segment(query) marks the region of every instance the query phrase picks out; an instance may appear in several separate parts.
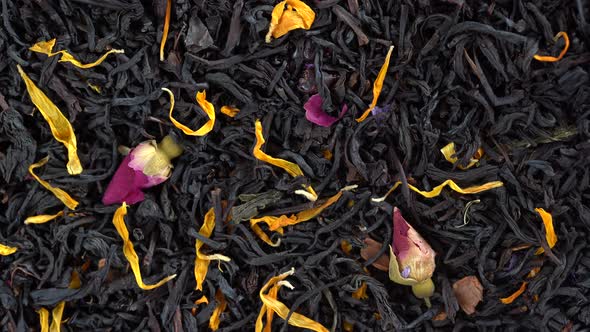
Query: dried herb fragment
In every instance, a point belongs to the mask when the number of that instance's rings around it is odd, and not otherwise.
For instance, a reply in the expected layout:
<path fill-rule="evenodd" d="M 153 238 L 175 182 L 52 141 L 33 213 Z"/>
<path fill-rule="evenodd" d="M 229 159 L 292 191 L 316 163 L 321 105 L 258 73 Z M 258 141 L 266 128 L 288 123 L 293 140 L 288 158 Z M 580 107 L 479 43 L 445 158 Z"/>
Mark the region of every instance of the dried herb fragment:
<path fill-rule="evenodd" d="M 265 294 L 268 289 L 276 285 L 281 286 L 285 286 L 291 289 L 295 288 L 290 283 L 283 280 L 287 277 L 295 273 L 294 267 L 292 269 L 286 272 L 272 278 L 261 288 L 259 295 L 263 303 L 262 307 L 256 321 L 255 330 L 257 332 L 263 332 L 263 317 L 269 308 L 284 320 L 289 313 L 289 308 L 277 299 Z M 301 314 L 294 312 L 289 319 L 288 324 L 294 326 L 321 332 L 328 332 L 329 330 L 319 323 Z M 267 320 L 267 326 L 269 323 Z"/>
<path fill-rule="evenodd" d="M 77 144 L 75 135 L 71 124 L 57 107 L 34 83 L 21 68 L 20 65 L 17 65 L 18 72 L 24 81 L 31 100 L 40 112 L 49 125 L 52 133 L 55 139 L 65 145 L 68 152 L 68 157 L 67 170 L 69 174 L 74 175 L 80 174 L 83 170 L 77 154 Z"/>
<path fill-rule="evenodd" d="M 17 247 L 7 246 L 9 245 L 0 244 L 0 255 L 3 256 L 7 256 L 12 254 L 16 252 L 18 249 Z"/>
<path fill-rule="evenodd" d="M 206 91 L 202 91 L 197 93 L 196 98 L 197 102 L 201 108 L 207 115 L 210 119 L 201 127 L 195 131 L 191 129 L 174 119 L 172 115 L 174 107 L 174 97 L 173 92 L 166 88 L 161 89 L 165 91 L 170 95 L 171 100 L 171 104 L 169 113 L 169 117 L 172 123 L 179 129 L 183 131 L 186 135 L 193 136 L 204 136 L 212 130 L 215 123 L 215 112 L 213 104 L 206 100 Z"/>
<path fill-rule="evenodd" d="M 382 244 L 367 236 L 364 240 L 365 247 L 362 248 L 360 252 L 361 257 L 365 260 L 371 259 L 382 249 Z M 375 262 L 371 265 L 381 271 L 389 271 L 389 263 L 390 259 L 387 254 L 383 253 L 377 260 L 373 261 Z"/>
<path fill-rule="evenodd" d="M 390 46 L 390 47 L 384 62 L 373 85 L 373 99 L 370 106 L 360 117 L 355 120 L 358 122 L 362 122 L 368 117 L 372 110 L 376 107 L 379 96 L 383 87 L 383 83 L 386 76 L 389 65 L 390 59 L 394 46 Z"/>
<path fill-rule="evenodd" d="M 563 37 L 565 44 L 563 49 L 557 57 L 549 56 L 544 56 L 536 54 L 533 56 L 535 60 L 543 62 L 556 62 L 562 59 L 563 57 L 566 53 L 569 48 L 570 42 L 569 37 L 567 33 L 563 31 L 561 31 L 555 35 L 553 39 L 554 42 L 558 42 L 556 41 L 561 37 Z"/>
<path fill-rule="evenodd" d="M 271 19 L 268 32 L 266 36 L 266 42 L 270 43 L 273 38 L 279 38 L 288 33 L 290 30 L 301 29 L 309 30 L 315 18 L 315 12 L 305 3 L 299 0 L 285 0 L 277 4 L 274 8 L 271 15 Z"/>
<path fill-rule="evenodd" d="M 483 297 L 483 287 L 476 276 L 467 276 L 455 282 L 452 287 L 458 303 L 461 308 L 466 314 L 470 315 L 475 313 L 475 309 L 478 303 L 482 301 Z"/>
<path fill-rule="evenodd" d="M 552 215 L 541 208 L 535 208 L 535 210 L 541 217 L 544 224 L 546 236 L 545 234 L 546 240 L 550 248 L 554 247 L 557 241 L 557 236 L 555 232 L 553 222 Z M 544 249 L 542 247 L 537 250 L 535 254 L 538 255 L 543 253 Z"/>
<path fill-rule="evenodd" d="M 454 142 L 451 142 L 444 147 L 440 150 L 443 155 L 448 162 L 454 164 L 459 160 L 455 155 L 456 151 Z M 474 155 L 470 160 L 469 164 L 466 166 L 460 165 L 456 166 L 463 171 L 472 167 L 478 163 L 480 158 L 483 156 L 484 152 L 482 148 L 478 148 L 477 152 Z"/>
<path fill-rule="evenodd" d="M 519 289 L 515 292 L 509 296 L 504 298 L 500 298 L 500 301 L 504 304 L 510 304 L 522 294 L 526 290 L 527 282 L 522 282 L 522 283 Z"/>
<path fill-rule="evenodd" d="M 68 193 L 61 189 L 53 187 L 47 182 L 38 177 L 33 171 L 33 170 L 46 164 L 49 159 L 49 155 L 38 162 L 33 164 L 29 166 L 29 172 L 33 177 L 36 180 L 45 188 L 50 191 L 62 202 L 71 210 L 75 210 L 79 202 L 72 198 Z"/>
<path fill-rule="evenodd" d="M 127 213 L 127 205 L 124 201 L 122 205 L 116 210 L 112 220 L 115 227 L 123 242 L 123 252 L 130 265 L 135 277 L 137 285 L 144 290 L 149 290 L 157 288 L 176 277 L 176 274 L 164 278 L 155 284 L 149 285 L 144 283 L 142 279 L 139 263 L 139 259 L 134 249 L 133 244 L 130 239 L 128 230 L 125 224 L 124 218 Z"/>
<path fill-rule="evenodd" d="M 24 222 L 26 224 L 42 224 L 55 219 L 59 217 L 64 215 L 63 211 L 59 211 L 58 213 L 51 215 L 43 215 L 31 216 L 27 218 Z"/>
<path fill-rule="evenodd" d="M 221 109 L 221 113 L 233 118 L 234 117 L 240 112 L 240 109 L 237 108 L 232 106 L 222 106 Z"/>
<path fill-rule="evenodd" d="M 445 186 L 449 186 L 453 190 L 459 193 L 464 194 L 474 194 L 478 193 L 503 186 L 503 182 L 499 181 L 494 181 L 486 183 L 482 185 L 463 188 L 459 187 L 454 181 L 449 179 L 444 182 L 430 191 L 422 191 L 412 185 L 408 185 L 410 189 L 427 198 L 432 198 L 438 196 L 442 191 Z M 370 199 L 374 202 L 383 202 L 400 184 L 401 186 L 401 181 L 397 181 L 393 186 L 384 196 L 377 198 Z"/>
<path fill-rule="evenodd" d="M 167 0 L 166 10 L 165 15 L 165 20 L 163 28 L 163 31 L 160 44 L 160 61 L 164 61 L 164 53 L 165 45 L 167 40 L 169 29 L 171 10 L 172 0 Z"/>
<path fill-rule="evenodd" d="M 94 67 L 101 64 L 107 57 L 109 55 L 115 53 L 124 53 L 124 50 L 118 49 L 113 49 L 108 51 L 98 59 L 91 63 L 87 64 L 83 64 L 79 61 L 74 58 L 68 51 L 64 50 L 52 52 L 52 50 L 56 43 L 56 39 L 55 38 L 51 40 L 39 42 L 28 49 L 30 50 L 39 53 L 45 54 L 50 57 L 60 54 L 63 54 L 58 62 L 68 62 L 79 68 L 86 69 Z"/>
<path fill-rule="evenodd" d="M 215 297 L 217 304 L 211 316 L 209 323 L 209 328 L 211 328 L 211 330 L 215 331 L 219 328 L 220 320 L 220 316 L 225 310 L 227 306 L 227 301 L 226 301 L 224 296 L 220 289 L 219 288 L 216 292 Z"/>
<path fill-rule="evenodd" d="M 194 271 L 196 283 L 196 290 L 202 290 L 202 286 L 207 274 L 209 265 L 211 260 L 228 261 L 232 260 L 228 257 L 220 254 L 206 255 L 201 252 L 201 249 L 204 244 L 203 242 L 197 239 L 195 245 L 196 254 Z M 213 208 L 210 208 L 204 218 L 203 224 L 198 232 L 203 236 L 209 238 L 211 235 L 215 227 L 215 213 Z"/>

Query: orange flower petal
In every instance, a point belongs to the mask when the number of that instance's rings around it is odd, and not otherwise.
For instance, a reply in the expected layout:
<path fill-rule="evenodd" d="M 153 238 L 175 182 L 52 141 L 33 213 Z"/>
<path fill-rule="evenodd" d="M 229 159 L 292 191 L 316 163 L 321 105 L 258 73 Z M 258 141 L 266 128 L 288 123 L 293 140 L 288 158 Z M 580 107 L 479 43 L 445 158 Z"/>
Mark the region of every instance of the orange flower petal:
<path fill-rule="evenodd" d="M 171 0 L 167 0 L 167 3 L 165 15 L 165 20 L 163 28 L 163 31 L 160 44 L 160 61 L 164 61 L 164 52 L 165 46 L 167 39 L 169 30 L 169 26 L 171 13 L 171 6 L 172 2 Z"/>
<path fill-rule="evenodd" d="M 367 284 L 364 282 L 362 282 L 361 286 L 355 291 L 352 293 L 352 297 L 356 299 L 361 299 L 363 300 L 368 299 L 368 296 L 366 292 L 367 290 Z"/>
<path fill-rule="evenodd" d="M 209 323 L 209 327 L 214 331 L 218 329 L 220 322 L 220 316 L 225 310 L 227 306 L 227 303 L 223 294 L 219 288 L 216 292 L 215 297 L 217 304 L 211 316 Z"/>
<path fill-rule="evenodd" d="M 230 106 L 222 106 L 221 111 L 221 113 L 233 118 L 234 117 L 240 112 L 240 109 Z"/>
<path fill-rule="evenodd" d="M 389 49 L 383 65 L 380 70 L 376 79 L 373 85 L 373 98 L 372 102 L 370 106 L 360 117 L 356 119 L 357 122 L 361 122 L 365 120 L 371 112 L 376 105 L 382 89 L 384 80 L 386 76 L 389 65 L 390 59 L 394 46 L 392 45 Z"/>
<path fill-rule="evenodd" d="M 555 232 L 553 222 L 552 215 L 541 208 L 535 208 L 535 210 L 541 217 L 544 224 L 546 235 L 545 234 L 546 240 L 550 248 L 554 247 L 557 241 L 557 236 Z M 544 250 L 542 247 L 537 250 L 535 254 L 538 255 L 544 252 Z"/>
<path fill-rule="evenodd" d="M 448 162 L 454 164 L 459 160 L 455 155 L 456 151 L 454 142 L 451 142 L 440 150 L 443 155 Z M 464 170 L 468 169 L 472 167 L 478 163 L 480 158 L 483 156 L 484 152 L 482 148 L 479 148 L 472 158 L 467 166 L 458 165 L 458 169 Z"/>
<path fill-rule="evenodd" d="M 61 216 L 63 216 L 63 211 L 59 211 L 59 212 L 53 215 L 43 215 L 31 216 L 27 218 L 24 222 L 26 224 L 42 224 L 55 219 Z"/>
<path fill-rule="evenodd" d="M 271 21 L 269 26 L 269 30 L 266 36 L 266 42 L 269 43 L 272 38 L 278 38 L 295 29 L 302 29 L 309 30 L 315 18 L 315 12 L 305 3 L 299 0 L 286 0 L 279 3 L 275 6 L 271 15 Z"/>
<path fill-rule="evenodd" d="M 201 253 L 201 248 L 204 244 L 203 242 L 197 239 L 195 245 L 196 254 L 194 271 L 196 283 L 196 290 L 202 290 L 202 286 L 207 274 L 209 264 L 211 260 L 229 261 L 232 260 L 228 257 L 220 254 L 208 255 Z M 203 236 L 209 238 L 211 235 L 215 227 L 215 215 L 214 210 L 212 207 L 205 215 L 203 224 L 198 232 Z"/>
<path fill-rule="evenodd" d="M 500 301 L 504 304 L 509 304 L 511 303 L 517 298 L 526 290 L 527 282 L 522 282 L 522 283 L 519 289 L 515 292 L 509 296 L 505 298 L 500 298 Z"/>
<path fill-rule="evenodd" d="M 170 95 L 171 100 L 171 104 L 169 113 L 169 117 L 172 123 L 179 129 L 183 131 L 186 135 L 193 136 L 204 136 L 212 130 L 215 123 L 215 112 L 213 104 L 206 100 L 206 91 L 202 91 L 197 93 L 196 98 L 197 102 L 202 109 L 207 115 L 209 119 L 204 125 L 197 130 L 193 130 L 179 122 L 172 116 L 174 105 L 174 95 L 170 90 L 166 88 L 161 89 L 165 91 Z"/>
<path fill-rule="evenodd" d="M 48 162 L 49 158 L 48 156 L 35 163 L 30 165 L 28 170 L 35 180 L 36 180 L 45 188 L 50 191 L 63 203 L 71 210 L 75 210 L 75 209 L 79 203 L 68 194 L 68 193 L 61 189 L 53 187 L 47 182 L 38 177 L 33 171 L 35 169 L 44 165 Z"/>
<path fill-rule="evenodd" d="M 563 49 L 558 56 L 559 57 L 548 56 L 534 55 L 534 59 L 538 61 L 545 62 L 556 62 L 562 59 L 563 57 L 566 53 L 569 48 L 570 42 L 568 34 L 566 32 L 560 31 L 553 39 L 555 43 L 560 37 L 564 37 L 565 45 Z"/>
<path fill-rule="evenodd" d="M 37 312 L 39 315 L 40 324 L 41 332 L 49 332 L 49 313 L 47 309 L 43 308 L 42 308 L 37 311 Z"/>
<path fill-rule="evenodd" d="M 117 53 L 124 53 L 124 50 L 117 49 L 113 49 L 108 51 L 98 59 L 91 63 L 87 64 L 83 64 L 72 56 L 68 51 L 64 50 L 52 52 L 52 50 L 56 43 L 56 39 L 51 39 L 53 40 L 39 42 L 28 49 L 30 50 L 39 53 L 45 54 L 50 57 L 60 54 L 63 54 L 59 61 L 60 62 L 68 62 L 79 68 L 86 69 L 94 67 L 100 65 L 110 54 Z"/>

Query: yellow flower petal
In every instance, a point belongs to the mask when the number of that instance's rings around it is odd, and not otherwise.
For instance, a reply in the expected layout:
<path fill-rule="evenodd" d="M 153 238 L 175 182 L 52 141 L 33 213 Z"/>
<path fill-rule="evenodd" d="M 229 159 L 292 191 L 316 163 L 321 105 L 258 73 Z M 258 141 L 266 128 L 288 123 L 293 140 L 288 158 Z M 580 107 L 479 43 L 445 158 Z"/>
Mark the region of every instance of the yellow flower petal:
<path fill-rule="evenodd" d="M 204 244 L 203 242 L 197 239 L 195 245 L 196 254 L 194 271 L 196 283 L 196 290 L 202 290 L 202 286 L 207 274 L 209 264 L 211 260 L 229 261 L 232 260 L 228 257 L 220 254 L 206 255 L 201 252 L 201 249 Z M 204 217 L 204 221 L 199 231 L 202 236 L 209 238 L 211 235 L 215 227 L 215 216 L 214 209 L 211 207 Z"/>
<path fill-rule="evenodd" d="M 221 111 L 221 113 L 233 118 L 234 117 L 240 112 L 240 109 L 230 106 L 222 106 Z"/>
<path fill-rule="evenodd" d="M 43 308 L 42 308 L 37 311 L 38 315 L 39 313 L 39 318 L 40 322 L 41 332 L 49 332 L 49 313 L 47 309 Z"/>
<path fill-rule="evenodd" d="M 559 57 L 548 56 L 534 55 L 534 59 L 538 61 L 545 62 L 556 62 L 562 59 L 563 57 L 566 53 L 569 48 L 570 42 L 568 34 L 566 32 L 560 31 L 553 39 L 555 43 L 560 37 L 564 38 L 565 45 L 563 49 L 558 56 Z"/>
<path fill-rule="evenodd" d="M 174 106 L 174 95 L 169 89 L 163 88 L 161 89 L 169 93 L 171 100 L 171 104 L 169 113 L 169 117 L 172 123 L 179 129 L 183 131 L 186 135 L 193 136 L 204 136 L 212 130 L 215 123 L 215 112 L 213 104 L 212 104 L 206 100 L 206 91 L 202 91 L 197 93 L 196 98 L 197 102 L 204 112 L 208 115 L 209 119 L 202 127 L 195 131 L 184 125 L 176 120 L 172 115 L 173 110 Z"/>
<path fill-rule="evenodd" d="M 65 301 L 60 301 L 57 305 L 52 311 L 52 320 L 51 325 L 49 329 L 49 332 L 60 332 L 61 328 L 61 322 L 64 309 L 65 305 Z"/>
<path fill-rule="evenodd" d="M 554 247 L 557 241 L 557 236 L 555 232 L 553 222 L 552 215 L 541 208 L 535 208 L 535 210 L 541 217 L 545 227 L 546 236 L 546 240 L 550 248 Z M 538 255 L 544 252 L 544 250 L 542 247 L 537 250 L 535 254 Z"/>
<path fill-rule="evenodd" d="M 167 3 L 165 15 L 165 20 L 163 28 L 163 31 L 160 44 L 160 61 L 164 61 L 164 50 L 168 35 L 169 27 L 171 12 L 171 0 L 167 0 Z"/>
<path fill-rule="evenodd" d="M 138 257 L 134 249 L 133 244 L 130 239 L 128 230 L 125 224 L 124 217 L 127 213 L 127 206 L 125 202 L 116 211 L 113 217 L 113 223 L 116 229 L 123 241 L 123 252 L 130 265 L 135 277 L 138 286 L 144 290 L 149 290 L 157 288 L 176 277 L 176 274 L 164 278 L 155 284 L 147 285 L 143 282 Z"/>
<path fill-rule="evenodd" d="M 352 246 L 350 242 L 346 240 L 341 240 L 340 246 L 342 251 L 347 255 L 351 255 L 350 254 L 352 250 Z"/>
<path fill-rule="evenodd" d="M 361 299 L 363 300 L 368 299 L 368 296 L 366 292 L 367 290 L 367 284 L 364 282 L 362 282 L 361 286 L 355 291 L 352 293 L 352 297 L 356 299 Z"/>
<path fill-rule="evenodd" d="M 39 53 L 45 54 L 50 57 L 60 54 L 63 54 L 58 62 L 67 62 L 71 63 L 75 66 L 80 68 L 85 69 L 91 68 L 101 64 L 110 54 L 117 53 L 124 53 L 124 51 L 119 49 L 114 49 L 108 51 L 97 60 L 91 63 L 87 64 L 83 64 L 79 61 L 74 58 L 68 51 L 64 50 L 53 52 L 51 52 L 56 43 L 56 39 L 51 39 L 53 40 L 39 42 L 28 49 L 30 50 Z"/>
<path fill-rule="evenodd" d="M 509 296 L 504 298 L 500 298 L 500 301 L 504 304 L 509 304 L 511 303 L 517 298 L 526 290 L 527 282 L 522 282 L 521 287 L 515 292 Z"/>
<path fill-rule="evenodd" d="M 372 102 L 370 106 L 360 117 L 356 119 L 357 122 L 361 122 L 365 120 L 371 112 L 376 105 L 382 89 L 384 80 L 386 76 L 389 65 L 390 59 L 394 46 L 390 46 L 390 47 L 383 65 L 380 70 L 376 79 L 373 85 L 373 98 Z"/>
<path fill-rule="evenodd" d="M 31 175 L 45 188 L 50 191 L 62 202 L 71 210 L 75 210 L 75 209 L 79 203 L 68 194 L 68 193 L 61 189 L 53 187 L 47 182 L 38 177 L 33 171 L 35 169 L 44 165 L 48 162 L 49 158 L 48 156 L 35 163 L 30 165 L 28 170 Z"/>
<path fill-rule="evenodd" d="M 204 296 L 204 295 L 193 303 L 196 305 L 198 305 L 204 303 L 208 304 L 209 302 L 206 296 Z M 191 312 L 193 316 L 196 315 L 197 311 L 197 308 L 193 307 L 191 311 Z"/>
<path fill-rule="evenodd" d="M 270 279 L 262 288 L 259 293 L 261 299 L 263 304 L 255 325 L 255 332 L 262 332 L 263 324 L 262 319 L 267 310 L 271 310 L 283 319 L 286 319 L 289 312 L 290 311 L 288 307 L 277 299 L 265 293 L 268 289 L 276 285 L 281 286 L 286 286 L 292 289 L 293 287 L 291 284 L 282 280 L 291 275 L 296 271 L 292 268 L 291 270 Z M 307 317 L 296 312 L 294 312 L 289 319 L 288 324 L 294 326 L 319 332 L 328 332 L 329 330 L 319 323 Z M 268 320 L 266 325 L 269 325 Z"/>
<path fill-rule="evenodd" d="M 27 218 L 24 222 L 26 224 L 42 224 L 55 219 L 61 216 L 63 216 L 63 211 L 59 211 L 58 213 L 51 215 L 43 215 L 31 216 Z"/>
<path fill-rule="evenodd" d="M 272 38 L 278 38 L 295 29 L 302 29 L 309 30 L 315 18 L 315 12 L 305 3 L 299 0 L 286 0 L 280 2 L 275 6 L 271 15 L 271 21 L 269 26 L 269 30 L 266 36 L 266 42 L 269 43 Z"/>
<path fill-rule="evenodd" d="M 68 153 L 68 158 L 67 169 L 69 174 L 76 175 L 82 173 L 82 167 L 77 154 L 77 143 L 75 134 L 70 123 L 57 107 L 34 83 L 21 68 L 20 65 L 17 65 L 18 72 L 24 81 L 31 100 L 40 112 L 49 125 L 52 133 L 55 139 L 66 146 Z"/>
<path fill-rule="evenodd" d="M 478 193 L 503 186 L 503 182 L 499 181 L 494 181 L 486 183 L 482 185 L 465 188 L 459 187 L 453 180 L 447 180 L 435 188 L 428 192 L 420 190 L 412 185 L 408 185 L 410 189 L 427 198 L 432 198 L 438 196 L 442 191 L 445 186 L 448 186 L 455 191 L 462 194 L 474 194 Z M 394 185 L 384 196 L 377 198 L 372 198 L 372 202 L 382 202 L 402 183 L 398 181 Z"/>
<path fill-rule="evenodd" d="M 0 245 L 0 256 L 7 256 L 12 254 L 16 252 L 19 249 L 16 247 L 9 246 L 1 244 Z"/>
<path fill-rule="evenodd" d="M 455 155 L 456 151 L 454 142 L 451 142 L 444 147 L 440 150 L 443 155 L 448 162 L 454 164 L 459 160 Z M 467 166 L 458 165 L 458 169 L 464 170 L 468 169 L 472 167 L 478 163 L 480 158 L 483 156 L 484 152 L 482 148 L 479 148 L 472 158 Z"/>
<path fill-rule="evenodd" d="M 227 303 L 223 294 L 219 288 L 216 292 L 215 297 L 217 304 L 211 316 L 209 323 L 209 328 L 211 328 L 214 332 L 218 329 L 220 322 L 220 316 L 225 310 L 227 306 Z"/>

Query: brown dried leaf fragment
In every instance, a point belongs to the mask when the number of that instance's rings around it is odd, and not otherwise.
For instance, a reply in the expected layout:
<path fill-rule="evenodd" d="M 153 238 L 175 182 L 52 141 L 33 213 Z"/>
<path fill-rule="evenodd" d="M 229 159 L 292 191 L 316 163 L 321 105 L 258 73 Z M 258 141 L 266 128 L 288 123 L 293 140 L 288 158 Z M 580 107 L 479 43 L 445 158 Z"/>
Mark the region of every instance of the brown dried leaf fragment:
<path fill-rule="evenodd" d="M 473 276 L 467 276 L 453 283 L 453 291 L 461 308 L 466 314 L 470 315 L 475 313 L 477 304 L 482 301 L 483 297 L 483 287 L 477 277 Z"/>
<path fill-rule="evenodd" d="M 368 260 L 374 257 L 382 248 L 382 244 L 367 236 L 364 241 L 366 246 L 360 250 L 360 255 L 364 260 Z M 374 267 L 382 271 L 389 271 L 389 264 L 390 260 L 387 254 L 384 253 L 372 264 Z"/>

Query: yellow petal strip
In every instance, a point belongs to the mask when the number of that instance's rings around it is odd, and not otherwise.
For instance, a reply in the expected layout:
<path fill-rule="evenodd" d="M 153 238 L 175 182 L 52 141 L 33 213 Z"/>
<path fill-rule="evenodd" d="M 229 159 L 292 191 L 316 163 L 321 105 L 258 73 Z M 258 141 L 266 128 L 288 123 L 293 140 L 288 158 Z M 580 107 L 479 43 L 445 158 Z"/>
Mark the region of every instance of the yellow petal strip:
<path fill-rule="evenodd" d="M 376 105 L 382 89 L 384 80 L 386 76 L 389 65 L 390 59 L 394 46 L 390 46 L 390 47 L 383 65 L 373 85 L 373 98 L 372 102 L 370 106 L 360 117 L 356 119 L 357 122 L 361 122 L 365 120 L 369 115 L 373 109 Z"/>
<path fill-rule="evenodd" d="M 49 332 L 60 332 L 61 328 L 61 322 L 64 309 L 65 305 L 65 301 L 60 301 L 57 305 L 52 311 L 52 320 L 51 325 L 49 329 Z"/>
<path fill-rule="evenodd" d="M 30 165 L 28 170 L 31 175 L 45 188 L 50 191 L 62 202 L 71 210 L 75 210 L 75 209 L 79 203 L 68 194 L 68 193 L 61 189 L 53 187 L 47 182 L 38 177 L 33 171 L 35 169 L 44 165 L 48 162 L 49 158 L 48 156 L 35 163 Z"/>
<path fill-rule="evenodd" d="M 202 286 L 207 274 L 209 264 L 211 260 L 228 261 L 232 260 L 228 257 L 220 254 L 206 255 L 201 252 L 201 249 L 204 244 L 203 242 L 197 239 L 195 245 L 196 254 L 194 271 L 196 283 L 196 290 L 202 290 Z M 211 235 L 215 227 L 215 216 L 214 209 L 211 207 L 204 217 L 204 221 L 199 231 L 202 236 L 209 238 Z"/>
<path fill-rule="evenodd" d="M 302 28 L 301 29 L 309 30 L 315 19 L 315 12 L 305 3 L 299 0 L 286 0 L 280 2 L 275 6 L 271 15 L 271 21 L 269 26 L 269 30 L 266 36 L 266 42 L 270 43 L 273 38 L 278 38 L 288 33 L 289 31 Z"/>
<path fill-rule="evenodd" d="M 56 39 L 51 39 L 53 40 L 47 41 L 39 42 L 28 49 L 30 50 L 39 53 L 45 54 L 50 57 L 60 54 L 63 54 L 58 62 L 68 62 L 79 68 L 86 69 L 94 67 L 101 64 L 110 54 L 117 53 L 124 53 L 124 50 L 116 49 L 109 50 L 96 61 L 88 64 L 83 64 L 79 61 L 74 58 L 68 51 L 64 50 L 52 52 L 52 50 L 56 43 Z"/>
<path fill-rule="evenodd" d="M 521 287 L 515 292 L 509 296 L 505 298 L 500 298 L 500 301 L 504 304 L 509 304 L 511 303 L 517 298 L 526 290 L 527 282 L 522 282 Z"/>
<path fill-rule="evenodd" d="M 41 332 L 49 332 L 49 313 L 47 309 L 43 308 L 42 308 L 37 311 L 38 315 L 39 313 L 39 318 L 40 322 Z"/>
<path fill-rule="evenodd" d="M 443 155 L 448 162 L 454 164 L 459 160 L 455 155 L 456 151 L 454 142 L 451 142 L 444 147 L 440 150 Z M 458 165 L 458 169 L 464 170 L 468 169 L 472 167 L 478 163 L 480 158 L 483 156 L 484 152 L 482 148 L 479 148 L 472 158 L 467 166 Z"/>
<path fill-rule="evenodd" d="M 63 211 L 59 211 L 59 212 L 53 215 L 43 215 L 31 216 L 27 218 L 24 222 L 26 224 L 42 224 L 55 219 L 61 216 L 63 216 Z"/>
<path fill-rule="evenodd" d="M 265 294 L 268 289 L 276 285 L 281 286 L 285 286 L 291 289 L 295 288 L 288 282 L 283 280 L 287 277 L 294 274 L 295 271 L 293 267 L 291 270 L 270 279 L 262 288 L 259 293 L 261 299 L 263 303 L 263 305 L 257 319 L 255 327 L 255 332 L 262 332 L 263 324 L 262 320 L 266 311 L 270 309 L 283 319 L 286 319 L 289 312 L 290 311 L 288 307 L 277 299 L 267 294 Z M 288 323 L 290 325 L 319 332 L 328 332 L 329 330 L 319 323 L 305 316 L 295 312 L 291 316 Z M 267 326 L 269 323 L 267 320 Z"/>
<path fill-rule="evenodd" d="M 195 131 L 186 126 L 179 122 L 174 118 L 172 114 L 174 106 L 174 97 L 172 93 L 169 89 L 163 88 L 162 89 L 170 94 L 171 104 L 169 113 L 169 117 L 172 123 L 179 129 L 183 131 L 186 135 L 193 136 L 204 136 L 212 130 L 215 123 L 215 112 L 213 104 L 206 100 L 206 91 L 197 92 L 196 99 L 199 105 L 207 115 L 209 119 L 202 127 Z"/>
<path fill-rule="evenodd" d="M 68 153 L 68 157 L 67 170 L 69 174 L 76 175 L 82 173 L 82 167 L 77 154 L 77 141 L 72 127 L 70 123 L 57 107 L 34 83 L 18 64 L 17 66 L 18 72 L 24 81 L 31 100 L 40 112 L 49 125 L 54 138 L 66 146 Z"/>
<path fill-rule="evenodd" d="M 253 150 L 253 154 L 256 158 L 260 160 L 281 168 L 285 170 L 289 174 L 293 177 L 304 176 L 304 175 L 301 169 L 297 164 L 281 159 L 272 157 L 261 150 L 262 145 L 264 145 L 265 141 L 262 130 L 262 125 L 258 118 L 255 122 L 255 130 L 256 142 L 255 146 Z M 309 200 L 314 201 L 317 199 L 317 195 L 311 186 L 305 186 L 306 191 L 300 191 L 298 190 L 294 193 L 302 195 L 309 199 Z"/>
<path fill-rule="evenodd" d="M 428 192 L 420 190 L 412 185 L 408 185 L 410 189 L 427 198 L 432 198 L 438 196 L 442 191 L 445 186 L 449 186 L 453 190 L 459 193 L 464 194 L 474 194 L 478 193 L 503 186 L 503 182 L 499 181 L 494 181 L 486 183 L 482 185 L 465 188 L 459 187 L 453 180 L 447 180 L 439 185 Z M 394 184 L 394 185 L 384 196 L 377 198 L 372 198 L 372 202 L 382 202 L 402 183 L 399 181 Z"/>
<path fill-rule="evenodd" d="M 209 323 L 209 328 L 214 331 L 218 329 L 220 322 L 220 316 L 225 310 L 227 306 L 227 303 L 223 294 L 220 289 L 218 289 L 215 295 L 215 299 L 217 304 L 211 316 Z"/>
<path fill-rule="evenodd" d="M 550 248 L 554 247 L 557 241 L 557 236 L 555 232 L 553 222 L 552 215 L 541 208 L 535 208 L 535 210 L 541 217 L 544 224 L 546 235 L 546 240 Z M 544 252 L 544 250 L 542 247 L 537 250 L 535 254 L 538 255 Z"/>
<path fill-rule="evenodd" d="M 155 284 L 147 285 L 143 282 L 140 269 L 138 257 L 134 249 L 133 244 L 130 239 L 128 230 L 125 224 L 124 217 L 127 213 L 127 206 L 125 202 L 116 211 L 113 218 L 113 223 L 116 229 L 123 241 L 123 252 L 130 265 L 135 277 L 138 286 L 144 290 L 149 290 L 157 288 L 176 277 L 176 274 L 167 277 Z"/>
<path fill-rule="evenodd" d="M 168 35 L 169 27 L 171 12 L 171 6 L 172 2 L 171 0 L 167 0 L 167 3 L 165 15 L 165 20 L 163 28 L 163 32 L 160 44 L 160 61 L 164 61 L 164 50 Z"/>
<path fill-rule="evenodd" d="M 194 302 L 194 305 L 198 305 L 204 303 L 208 304 L 209 302 L 206 296 L 203 295 L 203 296 Z M 193 316 L 196 315 L 197 311 L 197 308 L 195 307 L 193 307 L 191 311 L 191 312 Z"/>
<path fill-rule="evenodd" d="M 7 256 L 12 254 L 15 253 L 18 249 L 17 247 L 13 247 L 1 244 L 0 245 L 0 256 Z"/>
<path fill-rule="evenodd" d="M 221 111 L 221 113 L 233 118 L 234 117 L 240 112 L 240 109 L 230 106 L 222 106 Z"/>
<path fill-rule="evenodd" d="M 361 299 L 363 300 L 368 299 L 368 295 L 366 294 L 367 288 L 367 284 L 364 282 L 363 281 L 361 285 L 354 293 L 353 291 L 352 297 L 356 299 Z"/>
<path fill-rule="evenodd" d="M 538 61 L 545 62 L 556 62 L 562 59 L 563 57 L 566 53 L 569 48 L 570 42 L 568 34 L 566 32 L 560 31 L 553 39 L 555 43 L 560 37 L 564 37 L 565 44 L 564 48 L 561 52 L 557 57 L 550 56 L 534 55 L 534 59 Z"/>

